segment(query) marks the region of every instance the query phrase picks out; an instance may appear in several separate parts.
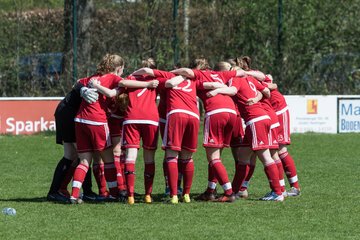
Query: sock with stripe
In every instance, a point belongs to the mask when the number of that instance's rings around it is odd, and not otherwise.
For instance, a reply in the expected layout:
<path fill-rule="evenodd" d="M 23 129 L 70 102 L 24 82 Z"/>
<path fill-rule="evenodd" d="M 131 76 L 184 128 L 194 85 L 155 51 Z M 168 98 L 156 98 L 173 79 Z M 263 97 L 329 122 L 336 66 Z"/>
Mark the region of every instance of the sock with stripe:
<path fill-rule="evenodd" d="M 294 160 L 293 159 L 290 154 L 287 151 L 280 154 L 279 155 L 279 156 L 282 162 L 284 170 L 289 182 L 290 186 L 295 188 L 300 189 L 298 181 L 297 172 Z"/>
<path fill-rule="evenodd" d="M 74 174 L 73 180 L 71 197 L 76 198 L 76 199 L 79 198 L 81 188 L 87 172 L 88 172 L 89 167 L 87 165 L 80 163 L 76 168 Z"/>
<path fill-rule="evenodd" d="M 109 191 L 110 195 L 113 197 L 117 197 L 118 195 L 117 176 L 117 171 L 114 162 L 110 162 L 108 163 L 104 163 L 104 173 L 107 184 Z"/>
<path fill-rule="evenodd" d="M 212 165 L 212 167 L 214 170 L 215 175 L 220 184 L 224 190 L 224 193 L 227 195 L 231 195 L 233 192 L 231 184 L 229 181 L 228 175 L 226 169 L 221 160 L 222 159 L 214 159 L 208 164 Z"/>
<path fill-rule="evenodd" d="M 264 170 L 269 182 L 270 186 L 270 187 L 274 193 L 275 192 L 277 195 L 281 195 L 282 193 L 279 180 L 279 176 L 278 169 L 275 163 L 274 162 L 267 165 L 265 166 Z"/>
<path fill-rule="evenodd" d="M 107 185 L 104 173 L 104 163 L 101 162 L 100 164 L 93 164 L 93 173 L 98 186 L 99 191 L 99 195 L 102 196 L 107 196 L 108 194 L 107 189 Z"/>

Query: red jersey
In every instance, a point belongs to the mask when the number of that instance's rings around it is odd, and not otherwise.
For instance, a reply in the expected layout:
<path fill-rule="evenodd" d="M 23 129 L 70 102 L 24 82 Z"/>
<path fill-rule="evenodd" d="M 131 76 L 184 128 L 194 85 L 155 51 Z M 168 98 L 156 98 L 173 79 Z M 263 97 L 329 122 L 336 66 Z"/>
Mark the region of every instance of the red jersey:
<path fill-rule="evenodd" d="M 82 101 L 80 107 L 74 121 L 93 125 L 101 125 L 107 123 L 107 118 L 106 114 L 107 110 L 107 104 L 106 97 L 100 93 L 99 94 L 98 102 L 97 100 L 95 103 L 90 104 L 83 100 Z M 100 81 L 101 85 L 109 89 L 113 89 L 117 87 L 121 79 L 120 77 L 114 74 L 106 74 L 101 76 L 97 75 L 92 76 L 81 80 L 85 87 L 89 82 L 91 78 L 96 78 Z"/>
<path fill-rule="evenodd" d="M 188 114 L 193 116 L 199 119 L 199 113 L 197 105 L 196 92 L 196 82 L 190 79 L 186 79 L 177 86 L 173 88 L 169 88 L 167 91 L 167 99 L 166 103 L 167 107 L 167 114 L 175 113 L 176 112 L 180 112 Z M 157 79 L 161 77 L 168 79 L 176 76 L 169 72 L 154 70 L 154 74 Z"/>
<path fill-rule="evenodd" d="M 232 83 L 231 81 L 231 86 L 234 86 L 238 90 L 237 94 L 233 98 L 235 103 L 238 107 L 242 117 L 243 117 L 245 122 L 247 122 L 255 118 L 261 117 L 267 115 L 266 111 L 263 108 L 260 102 L 258 102 L 252 105 L 247 105 L 247 99 L 253 98 L 257 96 L 257 91 L 262 91 L 266 88 L 252 77 L 249 76 L 245 77 L 238 78 L 240 77 L 233 78 Z"/>
<path fill-rule="evenodd" d="M 155 88 L 128 88 L 127 90 L 129 97 L 129 103 L 125 115 L 125 120 L 124 124 L 129 123 L 137 123 L 150 124 L 158 126 L 159 118 L 156 102 L 157 92 Z M 148 82 L 157 78 L 150 76 L 143 76 L 139 75 L 135 76 L 131 75 L 126 79 L 133 80 L 144 81 Z"/>
<path fill-rule="evenodd" d="M 234 102 L 230 96 L 219 94 L 213 97 L 207 98 L 206 93 L 212 90 L 204 89 L 203 84 L 205 82 L 219 82 L 223 84 L 227 84 L 232 78 L 236 76 L 236 71 L 228 71 L 220 72 L 208 70 L 202 71 L 204 70 L 193 70 L 195 77 L 197 85 L 197 94 L 204 104 L 205 112 L 209 112 L 222 109 L 222 110 L 228 112 L 229 109 L 234 111 L 230 111 L 236 114 L 236 108 Z"/>

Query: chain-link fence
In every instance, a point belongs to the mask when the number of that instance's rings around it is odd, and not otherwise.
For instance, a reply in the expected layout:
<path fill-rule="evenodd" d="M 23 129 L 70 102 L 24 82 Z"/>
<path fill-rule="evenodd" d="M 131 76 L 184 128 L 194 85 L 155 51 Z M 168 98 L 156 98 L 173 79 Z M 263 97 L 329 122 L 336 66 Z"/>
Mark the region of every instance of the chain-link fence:
<path fill-rule="evenodd" d="M 360 10 L 360 0 L 340 1 L 317 0 L 311 1 L 279 1 L 181 0 L 58 0 L 37 1 L 0 0 L 0 96 L 62 96 L 69 90 L 76 79 L 93 73 L 99 60 L 107 53 L 117 53 L 126 59 L 126 76 L 139 66 L 140 60 L 150 56 L 156 58 L 159 68 L 169 70 L 179 63 L 186 66 L 193 57 L 203 56 L 208 58 L 211 64 L 221 60 L 246 55 L 252 58 L 252 67 L 273 75 L 282 92 L 288 94 L 360 94 L 359 70 L 360 66 L 360 19 L 356 16 Z"/>

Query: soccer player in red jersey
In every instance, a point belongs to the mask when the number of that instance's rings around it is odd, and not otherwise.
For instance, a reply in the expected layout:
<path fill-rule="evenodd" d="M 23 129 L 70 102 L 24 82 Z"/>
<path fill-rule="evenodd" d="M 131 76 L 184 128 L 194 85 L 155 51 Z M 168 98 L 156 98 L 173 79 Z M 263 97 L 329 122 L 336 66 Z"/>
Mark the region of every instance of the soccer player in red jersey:
<path fill-rule="evenodd" d="M 192 155 L 196 150 L 199 125 L 199 113 L 197 105 L 196 92 L 196 82 L 190 79 L 186 79 L 181 76 L 175 77 L 174 73 L 147 68 L 143 68 L 135 72 L 138 74 L 146 74 L 158 78 L 170 79 L 165 82 L 165 87 L 168 88 L 166 101 L 167 113 L 164 137 L 163 142 L 163 147 L 166 153 L 166 163 L 168 178 L 170 189 L 170 203 L 175 204 L 179 203 L 177 194 L 178 188 L 178 177 L 179 171 L 183 176 L 183 201 L 187 203 L 190 202 L 190 192 L 194 171 L 194 165 Z"/>
<path fill-rule="evenodd" d="M 204 105 L 205 110 L 204 131 L 203 146 L 205 147 L 207 158 L 209 164 L 209 185 L 206 191 L 197 198 L 200 200 L 215 200 L 213 183 L 210 179 L 213 175 L 220 183 L 224 191 L 224 195 L 216 200 L 220 202 L 231 202 L 235 201 L 235 197 L 233 194 L 231 184 L 229 180 L 227 172 L 221 160 L 221 153 L 224 147 L 229 147 L 233 129 L 237 120 L 237 115 L 236 108 L 232 99 L 226 95 L 219 94 L 214 97 L 210 98 L 206 96 L 206 93 L 212 89 L 214 85 L 225 85 L 233 77 L 237 76 L 237 71 L 232 71 L 222 72 L 209 70 L 208 65 L 204 70 L 184 68 L 172 71 L 173 73 L 182 75 L 185 77 L 196 80 L 197 86 L 197 93 Z"/>
<path fill-rule="evenodd" d="M 288 106 L 284 97 L 278 90 L 277 88 L 272 88 L 270 100 L 271 104 L 277 115 L 280 125 L 278 129 L 278 137 L 277 139 L 280 146 L 279 149 L 279 156 L 282 162 L 284 168 L 285 174 L 286 174 L 291 187 L 287 194 L 289 196 L 300 196 L 300 187 L 298 181 L 296 166 L 294 161 L 291 155 L 289 154 L 286 146 L 291 144 L 290 133 L 290 119 Z M 270 84 L 274 82 L 272 77 L 269 73 L 265 78 L 265 82 Z"/>
<path fill-rule="evenodd" d="M 264 196 L 261 200 L 276 201 L 284 201 L 279 181 L 279 174 L 277 166 L 271 156 L 269 149 L 269 134 L 271 122 L 269 117 L 261 105 L 261 103 L 255 103 L 251 105 L 248 105 L 248 100 L 256 97 L 258 91 L 262 92 L 265 96 L 270 97 L 270 90 L 262 85 L 255 79 L 251 76 L 247 76 L 240 78 L 233 78 L 231 85 L 231 87 L 225 87 L 216 89 L 207 93 L 209 97 L 214 96 L 220 93 L 232 95 L 234 96 L 235 103 L 238 107 L 245 121 L 246 126 L 244 140 L 239 150 L 239 162 L 237 168 L 237 170 L 244 173 L 244 175 L 241 179 L 242 182 L 245 178 L 245 175 L 247 166 L 250 162 L 251 155 L 255 152 L 265 167 L 264 170 L 270 183 L 271 193 Z"/>
<path fill-rule="evenodd" d="M 88 169 L 91 164 L 94 152 L 99 152 L 101 157 L 104 162 L 104 169 L 105 177 L 109 187 L 110 195 L 115 198 L 118 196 L 116 169 L 114 164 L 113 151 L 112 153 L 111 142 L 107 120 L 107 106 L 106 97 L 99 93 L 99 100 L 92 104 L 82 101 L 77 114 L 74 120 L 75 122 L 76 140 L 80 162 L 74 173 L 72 192 L 70 199 L 71 203 L 81 203 L 81 199 L 79 197 L 80 189 Z M 97 78 L 101 83 L 101 85 L 112 89 L 118 86 L 124 66 L 124 62 L 121 56 L 106 54 L 97 67 L 97 71 L 96 75 L 84 79 L 84 84 L 88 84 L 92 78 Z"/>
<path fill-rule="evenodd" d="M 157 92 L 155 88 L 143 88 L 128 88 L 127 92 L 129 96 L 129 103 L 125 114 L 125 118 L 123 124 L 123 130 L 122 145 L 126 150 L 125 171 L 127 188 L 128 190 L 128 204 L 134 204 L 135 171 L 135 164 L 137 157 L 138 150 L 140 147 L 140 141 L 142 138 L 143 148 L 143 154 L 145 167 L 144 170 L 145 200 L 146 203 L 151 203 L 152 199 L 151 195 L 155 170 L 155 152 L 157 148 L 159 121 L 159 117 L 156 102 Z M 145 83 L 156 83 L 157 88 L 159 81 L 152 76 L 139 74 L 135 72 L 127 78 L 130 80 L 134 80 L 141 81 Z M 155 68 L 154 62 L 148 60 L 143 62 L 143 66 Z"/>

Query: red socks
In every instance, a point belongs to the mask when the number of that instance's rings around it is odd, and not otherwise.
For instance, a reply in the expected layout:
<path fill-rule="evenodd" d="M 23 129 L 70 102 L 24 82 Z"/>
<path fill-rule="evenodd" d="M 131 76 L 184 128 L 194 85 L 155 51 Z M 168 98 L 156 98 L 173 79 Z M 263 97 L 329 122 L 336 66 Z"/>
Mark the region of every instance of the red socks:
<path fill-rule="evenodd" d="M 282 162 L 285 173 L 287 176 L 290 186 L 299 189 L 299 185 L 298 181 L 297 172 L 294 160 L 293 159 L 290 154 L 287 151 L 280 154 L 279 155 L 280 158 Z"/>
<path fill-rule="evenodd" d="M 170 196 L 174 196 L 177 195 L 178 173 L 178 158 L 176 157 L 168 157 L 167 159 L 166 157 L 166 162 L 168 182 L 170 189 Z"/>
<path fill-rule="evenodd" d="M 135 178 L 136 180 L 135 173 L 135 161 L 127 161 L 125 164 L 125 168 L 126 184 L 128 193 L 128 197 L 129 196 L 133 197 L 134 196 Z"/>
<path fill-rule="evenodd" d="M 155 171 L 155 163 L 153 162 L 151 163 L 145 163 L 144 175 L 144 179 L 145 193 L 146 195 L 150 195 L 152 192 L 153 183 Z"/>
<path fill-rule="evenodd" d="M 255 168 L 256 165 L 254 165 L 250 164 L 249 167 L 249 169 L 245 179 L 242 184 L 240 188 L 240 191 L 244 191 L 248 188 L 250 180 L 254 172 Z"/>
<path fill-rule="evenodd" d="M 183 176 L 183 195 L 185 194 L 189 194 L 190 192 L 193 180 L 194 170 L 194 163 L 192 158 L 188 159 L 180 159 L 180 172 Z"/>
<path fill-rule="evenodd" d="M 268 179 L 270 186 L 270 187 L 274 193 L 275 192 L 277 195 L 281 195 L 282 193 L 279 181 L 279 176 L 278 169 L 275 163 L 270 163 L 269 165 L 265 166 L 264 170 Z"/>
<path fill-rule="evenodd" d="M 219 182 L 223 188 L 226 195 L 231 195 L 233 192 L 231 184 L 229 181 L 228 175 L 224 165 L 223 164 L 221 160 L 222 159 L 214 159 L 208 164 L 210 164 L 214 171 L 216 177 Z"/>
<path fill-rule="evenodd" d="M 72 192 L 71 196 L 76 199 L 79 198 L 80 192 L 81 187 L 84 180 L 87 172 L 89 168 L 87 165 L 83 164 L 79 164 L 76 168 L 74 174 L 72 188 Z"/>
<path fill-rule="evenodd" d="M 93 170 L 94 176 L 98 186 L 99 191 L 99 195 L 101 196 L 105 196 L 108 194 L 107 191 L 107 187 L 106 180 L 104 174 L 104 163 L 99 163 L 101 164 L 93 164 Z"/>
<path fill-rule="evenodd" d="M 239 192 L 241 186 L 245 179 L 248 175 L 250 169 L 250 165 L 249 164 L 245 164 L 245 165 L 239 162 L 236 165 L 236 169 L 232 184 L 232 188 L 235 193 Z"/>
<path fill-rule="evenodd" d="M 118 189 L 119 191 L 126 190 L 126 186 L 124 180 L 123 169 L 121 167 L 120 156 L 114 156 L 114 162 L 116 169 L 117 183 Z"/>

